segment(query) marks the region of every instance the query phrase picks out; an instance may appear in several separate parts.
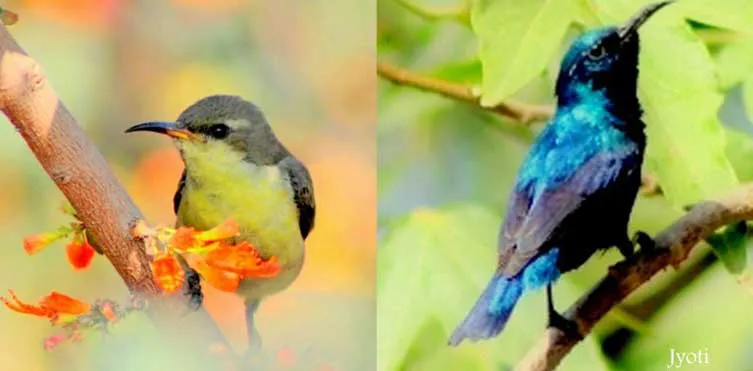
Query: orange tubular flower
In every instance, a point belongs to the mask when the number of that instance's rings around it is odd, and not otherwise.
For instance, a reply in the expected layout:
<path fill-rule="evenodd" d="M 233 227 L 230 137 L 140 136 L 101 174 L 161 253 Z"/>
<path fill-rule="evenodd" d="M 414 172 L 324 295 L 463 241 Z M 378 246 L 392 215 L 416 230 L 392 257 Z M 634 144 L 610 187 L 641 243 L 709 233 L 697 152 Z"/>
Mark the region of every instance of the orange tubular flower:
<path fill-rule="evenodd" d="M 77 234 L 74 238 L 66 247 L 66 251 L 69 262 L 75 270 L 82 270 L 88 268 L 93 259 L 95 251 L 92 246 L 88 243 L 85 234 L 82 232 Z"/>
<path fill-rule="evenodd" d="M 87 313 L 91 310 L 91 305 L 57 292 L 53 292 L 41 300 L 37 306 L 25 303 L 19 300 L 13 291 L 9 289 L 10 299 L 0 297 L 0 299 L 8 308 L 17 312 L 53 319 L 57 319 L 61 315 L 79 315 Z"/>
<path fill-rule="evenodd" d="M 44 233 L 36 235 L 26 237 L 23 241 L 24 249 L 29 255 L 33 255 L 37 253 L 54 242 L 67 236 L 70 231 L 65 231 L 61 229 L 61 230 L 53 232 Z"/>
<path fill-rule="evenodd" d="M 51 294 L 43 298 L 40 303 L 40 307 L 48 308 L 60 314 L 79 315 L 87 313 L 91 311 L 91 305 L 83 302 L 79 300 L 57 292 L 52 292 Z"/>
<path fill-rule="evenodd" d="M 221 270 L 211 266 L 207 263 L 203 256 L 197 256 L 192 258 L 191 259 L 191 267 L 196 270 L 203 279 L 217 289 L 226 292 L 235 292 L 240 284 L 240 276 L 236 273 Z"/>
<path fill-rule="evenodd" d="M 196 233 L 196 239 L 204 243 L 223 240 L 233 237 L 238 236 L 240 232 L 238 224 L 234 221 L 229 219 L 221 224 L 207 231 Z"/>
<path fill-rule="evenodd" d="M 172 293 L 178 290 L 182 285 L 185 278 L 185 274 L 177 260 L 173 255 L 164 253 L 156 256 L 152 264 L 152 270 L 155 282 L 165 293 Z"/>
<path fill-rule="evenodd" d="M 22 302 L 18 299 L 15 293 L 11 290 L 9 290 L 10 300 L 4 297 L 0 297 L 0 301 L 10 309 L 20 313 L 29 314 L 38 316 L 43 317 L 53 318 L 56 316 L 56 312 L 52 311 L 51 309 L 40 306 L 36 306 Z"/>
<path fill-rule="evenodd" d="M 196 233 L 194 229 L 190 227 L 185 227 L 183 226 L 178 228 L 170 239 L 168 244 L 173 248 L 181 251 L 185 251 L 196 246 L 197 242 L 196 237 Z"/>
<path fill-rule="evenodd" d="M 236 245 L 223 245 L 206 253 L 206 260 L 207 264 L 218 269 L 239 274 L 242 278 L 255 277 L 265 278 L 272 277 L 279 273 L 280 267 L 275 257 L 265 260 L 261 259 L 258 253 L 249 242 L 244 241 Z"/>

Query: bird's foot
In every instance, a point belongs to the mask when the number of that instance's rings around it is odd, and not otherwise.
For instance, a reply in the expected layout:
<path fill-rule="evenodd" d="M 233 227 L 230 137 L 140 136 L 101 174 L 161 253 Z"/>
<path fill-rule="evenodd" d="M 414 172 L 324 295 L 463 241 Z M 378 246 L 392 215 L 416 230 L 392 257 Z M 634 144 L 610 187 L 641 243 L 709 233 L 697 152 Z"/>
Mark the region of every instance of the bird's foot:
<path fill-rule="evenodd" d="M 251 335 L 249 341 L 248 349 L 248 353 L 259 353 L 261 352 L 263 343 L 258 331 L 254 331 Z"/>
<path fill-rule="evenodd" d="M 270 367 L 268 358 L 262 351 L 262 342 L 258 332 L 254 329 L 253 333 L 249 333 L 248 345 L 243 355 L 245 362 L 250 368 L 249 370 L 267 369 Z"/>
<path fill-rule="evenodd" d="M 632 239 L 633 245 L 637 244 L 640 248 L 640 251 L 645 252 L 650 251 L 655 249 L 656 244 L 652 237 L 645 232 L 641 231 L 637 231 L 634 235 Z"/>
<path fill-rule="evenodd" d="M 201 287 L 200 276 L 197 271 L 189 267 L 185 271 L 185 278 L 182 290 L 183 295 L 187 297 L 187 311 L 183 314 L 185 315 L 198 310 L 203 303 L 203 295 Z"/>
<path fill-rule="evenodd" d="M 555 311 L 550 311 L 549 314 L 548 327 L 559 329 L 561 331 L 567 336 L 573 339 L 582 339 L 583 335 L 581 334 L 576 322 L 568 319 L 563 316 Z"/>
<path fill-rule="evenodd" d="M 617 247 L 619 251 L 627 261 L 634 257 L 635 253 L 634 248 L 635 243 L 630 241 L 630 240 L 625 239 L 622 243 L 617 243 Z"/>

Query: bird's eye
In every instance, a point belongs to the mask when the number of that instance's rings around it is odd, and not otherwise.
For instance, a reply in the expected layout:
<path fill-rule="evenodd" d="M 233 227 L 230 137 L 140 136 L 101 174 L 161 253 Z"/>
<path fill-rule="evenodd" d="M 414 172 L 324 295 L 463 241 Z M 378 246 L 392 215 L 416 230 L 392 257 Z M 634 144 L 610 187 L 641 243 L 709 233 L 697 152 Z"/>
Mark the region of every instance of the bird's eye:
<path fill-rule="evenodd" d="M 229 134 L 230 133 L 230 129 L 227 125 L 223 124 L 215 124 L 210 126 L 208 131 L 207 132 L 208 135 L 216 139 L 222 139 L 226 138 Z"/>
<path fill-rule="evenodd" d="M 606 56 L 606 51 L 604 47 L 600 45 L 594 48 L 590 49 L 588 53 L 588 57 L 592 60 L 599 60 Z"/>

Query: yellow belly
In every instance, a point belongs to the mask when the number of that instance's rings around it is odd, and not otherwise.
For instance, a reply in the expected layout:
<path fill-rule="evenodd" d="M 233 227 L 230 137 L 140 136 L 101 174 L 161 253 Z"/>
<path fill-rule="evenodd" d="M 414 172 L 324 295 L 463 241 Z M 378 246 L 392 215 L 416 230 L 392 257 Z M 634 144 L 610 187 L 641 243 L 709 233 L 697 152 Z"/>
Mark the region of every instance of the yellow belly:
<path fill-rule="evenodd" d="M 238 291 L 253 291 L 254 296 L 262 296 L 284 289 L 296 278 L 302 266 L 304 255 L 304 246 L 298 224 L 298 215 L 290 186 L 276 166 L 257 166 L 241 160 L 235 153 L 228 154 L 219 144 L 215 145 L 205 143 L 199 148 L 184 148 L 183 154 L 189 176 L 184 189 L 178 213 L 178 224 L 190 226 L 200 230 L 210 229 L 228 219 L 233 219 L 239 224 L 241 234 L 237 239 L 249 241 L 264 258 L 276 257 L 282 268 L 280 275 L 272 279 L 246 280 Z M 239 292 L 243 296 L 250 296 L 250 292 L 246 294 Z"/>

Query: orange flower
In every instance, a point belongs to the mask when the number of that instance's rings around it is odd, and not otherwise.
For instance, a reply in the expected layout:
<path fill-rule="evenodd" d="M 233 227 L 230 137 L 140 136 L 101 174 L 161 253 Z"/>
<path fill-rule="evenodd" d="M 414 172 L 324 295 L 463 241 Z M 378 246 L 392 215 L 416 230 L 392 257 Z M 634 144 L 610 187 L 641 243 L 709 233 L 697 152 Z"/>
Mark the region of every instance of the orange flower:
<path fill-rule="evenodd" d="M 64 341 L 67 340 L 74 342 L 79 341 L 84 337 L 79 331 L 74 331 L 68 334 L 58 334 L 50 336 L 44 339 L 43 346 L 45 350 L 50 351 Z"/>
<path fill-rule="evenodd" d="M 93 259 L 95 251 L 91 245 L 87 241 L 85 234 L 83 232 L 77 233 L 73 240 L 66 246 L 66 251 L 69 262 L 75 270 L 82 270 L 88 268 Z"/>
<path fill-rule="evenodd" d="M 40 306 L 36 306 L 24 303 L 19 300 L 16 295 L 12 290 L 9 290 L 10 300 L 4 297 L 0 297 L 0 301 L 10 309 L 20 313 L 30 314 L 42 317 L 54 318 L 56 315 L 56 313 L 50 309 Z"/>
<path fill-rule="evenodd" d="M 173 293 L 181 287 L 185 278 L 185 273 L 175 257 L 171 254 L 161 253 L 155 257 L 152 263 L 152 270 L 155 283 L 166 293 Z"/>
<path fill-rule="evenodd" d="M 236 245 L 221 245 L 217 248 L 210 251 L 206 254 L 206 264 L 222 270 L 239 274 L 242 278 L 253 277 L 273 277 L 279 272 L 280 268 L 275 257 L 265 260 L 261 259 L 258 253 L 249 242 L 244 241 Z"/>
<path fill-rule="evenodd" d="M 24 313 L 49 318 L 55 320 L 61 315 L 80 315 L 89 312 L 91 308 L 89 304 L 80 301 L 60 293 L 54 292 L 42 299 L 37 306 L 21 302 L 12 290 L 9 289 L 10 299 L 0 297 L 0 300 L 10 309 L 20 313 Z"/>
<path fill-rule="evenodd" d="M 196 270 L 203 279 L 217 289 L 226 292 L 235 292 L 237 289 L 240 282 L 240 278 L 239 274 L 218 269 L 207 264 L 207 263 L 203 256 L 198 255 L 191 258 L 191 267 Z"/>
<path fill-rule="evenodd" d="M 57 334 L 48 337 L 44 339 L 43 344 L 43 346 L 46 351 L 50 351 L 55 347 L 65 340 L 68 339 L 69 336 L 65 334 Z"/>
<path fill-rule="evenodd" d="M 48 308 L 60 314 L 79 315 L 87 313 L 91 310 L 91 305 L 83 302 L 79 300 L 57 292 L 52 292 L 51 294 L 43 298 L 40 302 L 40 306 L 44 308 Z"/>
<path fill-rule="evenodd" d="M 238 224 L 234 221 L 229 219 L 221 224 L 207 231 L 196 233 L 196 239 L 204 243 L 208 242 L 224 240 L 239 235 L 240 232 Z"/>
<path fill-rule="evenodd" d="M 119 319 L 111 303 L 105 303 L 101 305 L 100 311 L 105 318 L 110 322 L 115 322 Z"/>
<path fill-rule="evenodd" d="M 33 255 L 42 250 L 49 245 L 54 242 L 67 236 L 69 232 L 63 233 L 62 228 L 60 231 L 44 233 L 36 235 L 25 237 L 23 243 L 24 249 L 29 255 Z"/>
<path fill-rule="evenodd" d="M 194 229 L 190 227 L 180 226 L 182 227 L 178 227 L 173 235 L 170 239 L 168 243 L 171 247 L 181 251 L 185 251 L 193 247 L 197 244 L 196 233 Z"/>

